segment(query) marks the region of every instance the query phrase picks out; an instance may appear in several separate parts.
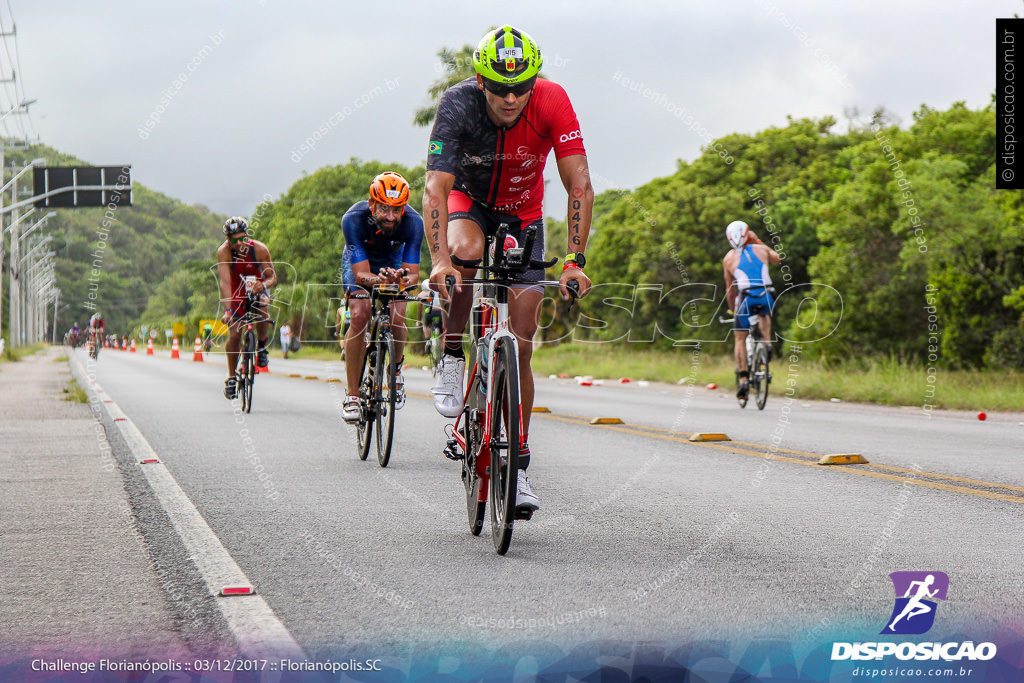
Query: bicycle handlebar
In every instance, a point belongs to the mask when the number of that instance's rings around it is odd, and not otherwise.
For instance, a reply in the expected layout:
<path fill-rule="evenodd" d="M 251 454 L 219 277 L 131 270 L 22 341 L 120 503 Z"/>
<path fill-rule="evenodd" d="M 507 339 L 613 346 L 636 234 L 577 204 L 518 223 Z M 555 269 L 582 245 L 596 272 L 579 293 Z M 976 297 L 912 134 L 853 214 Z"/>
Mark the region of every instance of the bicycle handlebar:
<path fill-rule="evenodd" d="M 479 268 L 482 262 L 482 258 L 467 260 L 452 254 L 450 258 L 453 264 L 465 268 Z M 521 270 L 524 271 L 528 269 L 545 269 L 554 265 L 558 261 L 557 257 L 547 261 L 541 261 L 530 259 Z M 509 268 L 501 268 L 497 266 L 489 266 L 481 269 L 487 272 L 497 270 L 514 270 Z"/>

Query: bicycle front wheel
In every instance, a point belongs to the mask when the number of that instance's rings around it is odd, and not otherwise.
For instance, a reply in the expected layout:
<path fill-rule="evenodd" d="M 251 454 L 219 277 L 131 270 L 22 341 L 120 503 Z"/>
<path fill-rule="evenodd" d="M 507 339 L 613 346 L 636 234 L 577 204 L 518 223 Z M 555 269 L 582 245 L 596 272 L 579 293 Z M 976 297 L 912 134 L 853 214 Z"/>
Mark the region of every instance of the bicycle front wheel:
<path fill-rule="evenodd" d="M 767 352 L 763 344 L 757 344 L 751 369 L 751 388 L 754 390 L 755 400 L 758 409 L 763 410 L 767 402 L 770 381 L 769 366 L 767 358 Z"/>
<path fill-rule="evenodd" d="M 374 395 L 374 371 L 369 362 L 372 350 L 368 349 L 364 353 L 363 363 L 360 371 L 358 389 L 360 417 L 357 426 L 357 435 L 358 455 L 360 460 L 366 460 L 371 446 L 374 404 L 373 399 Z"/>
<path fill-rule="evenodd" d="M 378 461 L 380 466 L 385 468 L 388 464 L 392 450 L 396 400 L 397 396 L 395 382 L 397 373 L 394 360 L 394 342 L 390 334 L 383 334 L 377 346 L 376 370 L 375 377 L 376 399 L 375 404 L 377 433 L 376 437 Z"/>
<path fill-rule="evenodd" d="M 244 412 L 251 413 L 253 389 L 255 373 L 255 356 L 257 344 L 255 333 L 250 330 L 246 334 L 242 352 L 243 356 L 242 380 L 240 390 L 242 401 L 242 408 Z"/>
<path fill-rule="evenodd" d="M 490 448 L 490 514 L 493 544 L 498 554 L 505 555 L 511 542 L 515 513 L 521 430 L 521 411 L 517 357 L 513 344 L 508 338 L 499 341 L 490 371 L 494 374 L 492 381 L 493 393 L 490 398 L 490 432 L 488 436 Z"/>

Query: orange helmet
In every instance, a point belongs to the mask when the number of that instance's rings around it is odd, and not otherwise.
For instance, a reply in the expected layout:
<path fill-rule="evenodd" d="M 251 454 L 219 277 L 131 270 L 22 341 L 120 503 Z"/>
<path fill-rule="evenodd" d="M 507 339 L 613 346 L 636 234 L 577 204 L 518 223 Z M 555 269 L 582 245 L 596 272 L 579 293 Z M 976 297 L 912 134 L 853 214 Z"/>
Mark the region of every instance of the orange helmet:
<path fill-rule="evenodd" d="M 390 206 L 404 206 L 409 201 L 410 191 L 408 182 L 399 173 L 388 171 L 377 175 L 371 183 L 369 192 L 371 201 Z"/>

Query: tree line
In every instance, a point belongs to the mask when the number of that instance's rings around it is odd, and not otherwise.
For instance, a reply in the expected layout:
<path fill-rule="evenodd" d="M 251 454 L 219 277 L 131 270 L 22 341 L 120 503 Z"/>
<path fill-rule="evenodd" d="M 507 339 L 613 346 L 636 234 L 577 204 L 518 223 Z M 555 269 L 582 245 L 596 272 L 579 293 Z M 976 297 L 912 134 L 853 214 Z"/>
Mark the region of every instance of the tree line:
<path fill-rule="evenodd" d="M 653 344 L 662 348 L 692 341 L 723 342 L 729 330 L 716 319 L 725 313 L 721 260 L 728 248 L 723 229 L 732 220 L 745 220 L 783 259 L 772 271 L 778 298 L 774 330 L 784 342 L 802 344 L 802 355 L 826 359 L 886 355 L 953 367 L 1024 367 L 1024 233 L 1020 193 L 995 190 L 995 107 L 973 110 L 958 102 L 944 112 L 922 105 L 907 128 L 897 125 L 883 109 L 841 131 L 834 118 L 794 119 L 757 133 L 725 135 L 693 161 L 679 161 L 675 172 L 631 190 L 609 190 L 596 197 L 587 269 L 598 289 L 570 314 L 553 302 L 545 308 L 542 335 L 550 341 L 574 340 Z M 214 257 L 223 216 L 167 198 L 135 183 L 135 207 L 123 210 L 103 271 L 102 304 L 111 324 L 162 326 L 185 320 L 191 328 L 218 312 Z M 411 182 L 411 206 L 419 207 L 425 169 L 353 159 L 301 177 L 282 196 L 253 207 L 253 235 L 267 244 L 279 268 L 277 319 L 285 319 L 308 340 L 328 339 L 340 298 L 341 217 L 351 204 L 364 199 L 371 179 L 382 170 L 398 170 Z M 84 292 L 91 233 L 100 210 L 63 211 L 55 221 L 58 283 L 71 303 Z M 548 218 L 548 255 L 563 255 L 564 220 Z M 54 164 L 63 158 L 54 151 L 37 147 L 25 154 L 48 156 Z M 61 314 L 63 323 L 88 315 L 72 308 Z M 549 204 L 557 214 L 562 202 L 554 190 Z M 424 278 L 431 262 L 425 246 L 422 253 Z M 730 164 L 717 149 L 728 149 Z"/>

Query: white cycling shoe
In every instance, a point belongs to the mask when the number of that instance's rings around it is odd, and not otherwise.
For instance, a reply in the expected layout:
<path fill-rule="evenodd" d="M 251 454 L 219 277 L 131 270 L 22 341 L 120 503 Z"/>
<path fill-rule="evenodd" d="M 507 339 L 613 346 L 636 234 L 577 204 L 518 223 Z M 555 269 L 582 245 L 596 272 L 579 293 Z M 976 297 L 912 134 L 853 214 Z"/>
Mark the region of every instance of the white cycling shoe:
<path fill-rule="evenodd" d="M 345 422 L 349 424 L 357 424 L 360 418 L 359 399 L 355 396 L 347 396 L 343 404 L 342 413 L 342 417 Z"/>
<path fill-rule="evenodd" d="M 434 406 L 441 415 L 448 418 L 455 418 L 462 412 L 464 404 L 464 385 L 465 359 L 444 354 L 439 362 L 437 380 L 430 393 L 434 395 Z"/>
<path fill-rule="evenodd" d="M 404 406 L 406 401 L 405 380 L 404 375 L 400 369 L 396 375 L 395 380 L 396 400 L 395 409 L 400 409 Z"/>
<path fill-rule="evenodd" d="M 531 514 L 535 511 L 540 509 L 538 497 L 532 491 L 529 478 L 526 474 L 525 470 L 518 470 L 516 502 L 516 513 L 526 513 Z"/>

